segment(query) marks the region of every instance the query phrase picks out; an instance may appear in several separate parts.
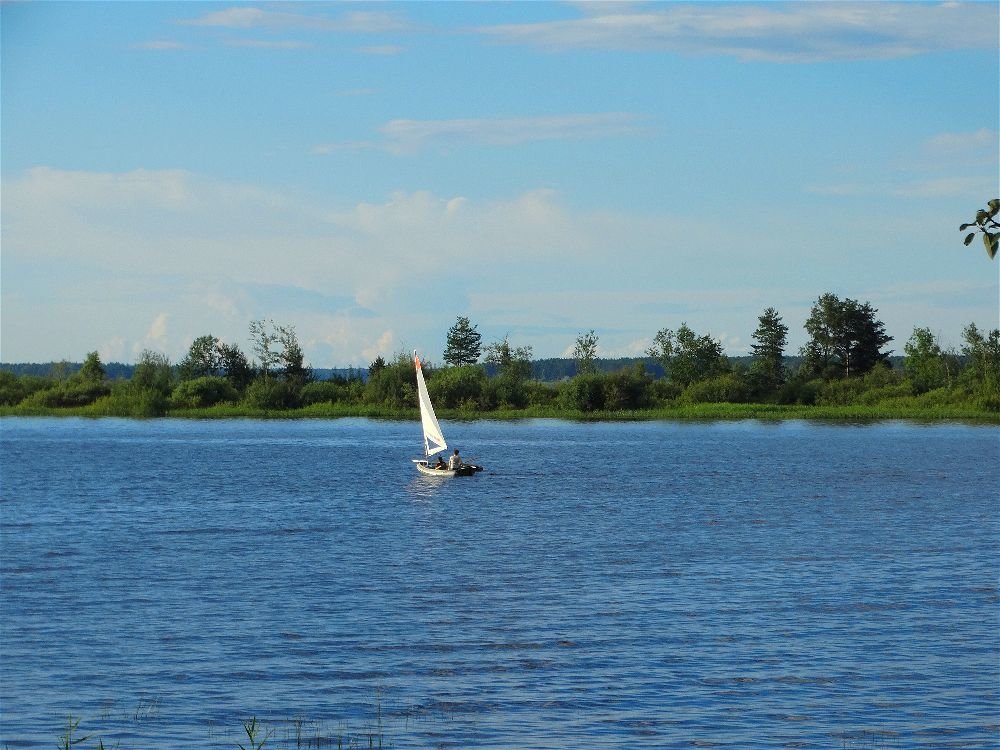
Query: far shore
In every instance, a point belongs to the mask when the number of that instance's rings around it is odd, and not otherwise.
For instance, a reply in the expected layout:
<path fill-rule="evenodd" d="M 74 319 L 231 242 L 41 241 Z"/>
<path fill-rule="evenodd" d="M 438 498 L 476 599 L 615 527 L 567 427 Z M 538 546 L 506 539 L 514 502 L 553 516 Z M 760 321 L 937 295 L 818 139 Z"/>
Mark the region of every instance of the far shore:
<path fill-rule="evenodd" d="M 923 422 L 958 422 L 1000 425 L 1000 413 L 967 406 L 942 405 L 931 408 L 908 404 L 848 405 L 823 405 L 735 403 L 703 403 L 699 404 L 679 404 L 652 409 L 580 411 L 543 407 L 481 411 L 461 409 L 437 409 L 439 419 L 453 421 L 513 421 L 529 419 L 555 419 L 571 421 L 648 421 L 763 420 L 767 421 L 802 420 L 841 422 L 870 422 L 899 420 Z M 420 421 L 417 408 L 401 409 L 375 405 L 320 403 L 295 409 L 261 410 L 238 404 L 223 404 L 197 409 L 170 409 L 155 418 L 206 419 L 322 419 L 363 418 Z M 20 406 L 0 406 L 0 417 L 114 417 L 129 416 L 103 412 L 94 405 L 60 408 L 26 407 Z"/>

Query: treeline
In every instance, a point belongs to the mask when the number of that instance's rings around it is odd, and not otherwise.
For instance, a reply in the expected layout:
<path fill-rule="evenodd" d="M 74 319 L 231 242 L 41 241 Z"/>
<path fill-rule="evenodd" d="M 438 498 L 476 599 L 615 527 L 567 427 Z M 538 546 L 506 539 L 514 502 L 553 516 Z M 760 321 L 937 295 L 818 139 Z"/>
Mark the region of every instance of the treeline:
<path fill-rule="evenodd" d="M 884 407 L 904 412 L 1000 414 L 1000 330 L 981 331 L 972 323 L 964 329 L 960 351 L 945 350 L 930 329 L 917 327 L 896 358 L 884 347 L 891 341 L 870 305 L 828 294 L 819 297 L 805 325 L 810 340 L 794 357 L 785 356 L 787 328 L 773 307 L 761 314 L 750 358 L 726 358 L 718 341 L 685 325 L 658 331 L 644 359 L 602 360 L 596 357 L 598 338 L 593 330 L 578 336 L 572 360 L 532 360 L 530 346 L 512 346 L 507 337 L 484 347 L 475 325 L 461 316 L 448 332 L 443 366 L 423 365 L 428 388 L 436 407 L 474 415 L 498 411 L 558 415 L 669 410 L 693 404 L 749 404 Z M 320 377 L 306 364 L 293 327 L 255 320 L 250 327 L 253 361 L 237 347 L 208 334 L 195 340 L 184 359 L 174 366 L 160 353 L 144 351 L 127 378 L 113 378 L 95 351 L 90 353 L 78 371 L 62 366 L 47 376 L 0 371 L 0 407 L 5 414 L 75 413 L 93 415 L 152 417 L 168 415 L 301 413 L 321 415 L 407 413 L 417 409 L 415 370 L 410 354 L 400 352 L 387 362 L 381 355 L 365 370 Z"/>

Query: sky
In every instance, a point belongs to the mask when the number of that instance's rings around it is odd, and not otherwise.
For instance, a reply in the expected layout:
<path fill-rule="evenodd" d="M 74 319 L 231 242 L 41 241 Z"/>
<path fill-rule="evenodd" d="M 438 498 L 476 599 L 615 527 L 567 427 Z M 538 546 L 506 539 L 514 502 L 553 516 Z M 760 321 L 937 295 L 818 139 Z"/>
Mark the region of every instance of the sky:
<path fill-rule="evenodd" d="M 569 356 L 579 335 L 594 330 L 600 357 L 641 356 L 659 330 L 686 325 L 719 340 L 729 355 L 747 354 L 762 311 L 773 306 L 789 328 L 787 354 L 798 352 L 811 306 L 824 292 L 872 304 L 899 354 L 916 326 L 930 328 L 945 347 L 961 347 L 964 326 L 999 327 L 1000 261 L 990 261 L 979 241 L 965 248 L 959 227 L 1000 192 L 999 7 L 996 2 L 691 2 L 270 2 L 0 2 L 0 359 L 5 362 L 80 361 L 93 350 L 105 361 L 133 362 L 148 349 L 180 362 L 194 338 L 210 333 L 252 355 L 249 322 L 262 319 L 293 328 L 313 367 L 353 367 L 414 350 L 440 364 L 448 329 L 463 315 L 489 343 L 530 346 L 536 358 Z"/>

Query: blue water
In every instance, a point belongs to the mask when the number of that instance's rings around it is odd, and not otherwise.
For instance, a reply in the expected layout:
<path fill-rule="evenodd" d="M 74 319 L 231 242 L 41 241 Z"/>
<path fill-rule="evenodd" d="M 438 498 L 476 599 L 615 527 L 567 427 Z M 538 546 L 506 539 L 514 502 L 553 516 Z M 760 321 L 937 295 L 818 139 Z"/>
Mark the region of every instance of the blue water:
<path fill-rule="evenodd" d="M 418 423 L 385 421 L 157 421 L 5 419 L 0 422 L 0 748 L 55 747 L 71 715 L 92 738 L 78 747 L 225 748 L 247 741 L 240 722 L 255 715 L 272 733 L 268 748 L 344 746 L 491 748 L 996 748 L 1000 743 L 1000 428 L 957 425 L 760 423 L 449 423 L 448 440 L 488 467 L 476 477 L 445 480 L 418 476 L 410 462 L 420 448 Z"/>

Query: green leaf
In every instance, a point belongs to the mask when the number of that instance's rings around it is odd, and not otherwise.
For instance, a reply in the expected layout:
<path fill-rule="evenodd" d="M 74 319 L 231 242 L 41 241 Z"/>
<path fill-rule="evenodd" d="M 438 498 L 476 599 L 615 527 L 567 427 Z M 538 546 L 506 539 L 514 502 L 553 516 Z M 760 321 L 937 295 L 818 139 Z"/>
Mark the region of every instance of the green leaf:
<path fill-rule="evenodd" d="M 971 232 L 973 233 L 969 233 L 964 239 L 964 243 L 966 247 L 967 246 L 970 245 L 975 236 L 975 232 Z"/>
<path fill-rule="evenodd" d="M 987 253 L 991 260 L 994 259 L 998 251 L 998 246 L 1000 246 L 1000 233 L 985 233 L 983 238 Z"/>
<path fill-rule="evenodd" d="M 991 218 L 999 213 L 1000 213 L 1000 198 L 996 198 L 991 200 L 987 204 L 989 208 L 989 215 Z"/>

